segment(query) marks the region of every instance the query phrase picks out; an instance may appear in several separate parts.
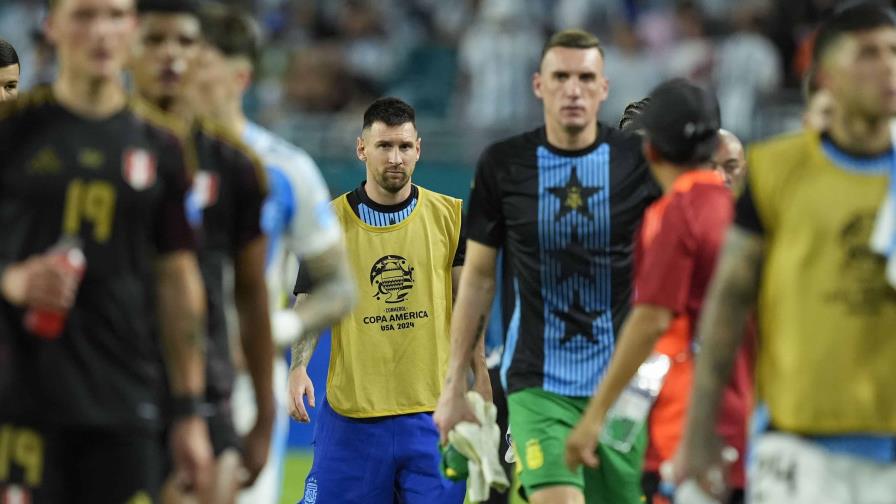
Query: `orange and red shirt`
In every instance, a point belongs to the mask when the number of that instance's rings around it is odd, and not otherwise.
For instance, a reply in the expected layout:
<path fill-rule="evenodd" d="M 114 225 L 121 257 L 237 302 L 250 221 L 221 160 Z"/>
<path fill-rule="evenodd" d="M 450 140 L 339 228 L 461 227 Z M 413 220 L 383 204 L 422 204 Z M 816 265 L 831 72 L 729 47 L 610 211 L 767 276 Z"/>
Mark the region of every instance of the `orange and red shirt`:
<path fill-rule="evenodd" d="M 734 208 L 732 194 L 717 174 L 708 170 L 694 170 L 680 175 L 669 192 L 646 210 L 637 240 L 635 255 L 635 284 L 634 305 L 647 304 L 667 308 L 676 314 L 673 322 L 657 343 L 655 351 L 671 356 L 673 364 L 649 418 L 650 441 L 645 461 L 645 471 L 657 471 L 661 462 L 672 458 L 682 434 L 693 380 L 693 334 L 727 229 L 733 220 Z M 725 442 L 744 454 L 747 430 L 747 418 L 752 400 L 752 389 L 746 350 L 738 355 L 731 381 L 724 394 L 718 430 Z M 743 464 L 739 461 L 732 470 L 731 484 L 736 487 L 744 487 Z"/>

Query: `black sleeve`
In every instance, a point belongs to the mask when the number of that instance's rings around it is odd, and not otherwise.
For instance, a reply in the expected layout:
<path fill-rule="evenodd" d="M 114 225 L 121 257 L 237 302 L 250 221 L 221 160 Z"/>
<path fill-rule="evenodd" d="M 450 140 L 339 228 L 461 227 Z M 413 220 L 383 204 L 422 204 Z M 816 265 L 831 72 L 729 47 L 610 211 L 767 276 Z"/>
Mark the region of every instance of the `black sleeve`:
<path fill-rule="evenodd" d="M 749 182 L 745 186 L 744 191 L 738 199 L 736 205 L 735 217 L 734 221 L 737 226 L 760 235 L 764 235 L 764 227 L 759 216 L 753 200 Z"/>
<path fill-rule="evenodd" d="M 467 238 L 486 245 L 497 248 L 501 246 L 504 240 L 505 224 L 497 175 L 500 165 L 495 162 L 488 148 L 483 154 L 478 162 L 469 200 L 470 204 L 467 222 Z"/>
<path fill-rule="evenodd" d="M 159 170 L 163 179 L 164 190 L 156 218 L 154 238 L 156 249 L 159 254 L 164 254 L 182 250 L 194 250 L 196 245 L 194 233 L 186 218 L 185 201 L 187 192 L 192 182 L 191 175 L 192 171 L 188 167 L 184 150 L 184 143 L 172 136 L 167 144 L 163 145 L 158 154 Z"/>
<path fill-rule="evenodd" d="M 452 265 L 452 267 L 460 267 L 464 265 L 465 258 L 467 233 L 466 226 L 466 216 L 462 216 L 461 224 L 458 242 Z"/>
<path fill-rule="evenodd" d="M 305 262 L 300 260 L 296 281 L 293 292 L 294 295 L 305 294 L 309 293 L 311 288 L 311 277 Z"/>

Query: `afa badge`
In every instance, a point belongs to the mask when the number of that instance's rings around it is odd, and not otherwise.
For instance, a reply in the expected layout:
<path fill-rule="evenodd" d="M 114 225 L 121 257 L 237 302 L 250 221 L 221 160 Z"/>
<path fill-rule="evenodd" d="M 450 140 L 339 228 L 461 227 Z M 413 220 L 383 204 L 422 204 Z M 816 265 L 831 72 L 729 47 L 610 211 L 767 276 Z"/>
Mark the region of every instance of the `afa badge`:
<path fill-rule="evenodd" d="M 304 498 L 304 504 L 315 504 L 317 498 L 318 492 L 318 488 L 317 484 L 316 479 L 312 478 L 308 480 L 308 481 L 305 487 Z"/>
<path fill-rule="evenodd" d="M 535 470 L 541 468 L 544 463 L 544 455 L 538 439 L 531 439 L 526 442 L 525 450 L 526 456 L 526 467 L 531 470 Z"/>

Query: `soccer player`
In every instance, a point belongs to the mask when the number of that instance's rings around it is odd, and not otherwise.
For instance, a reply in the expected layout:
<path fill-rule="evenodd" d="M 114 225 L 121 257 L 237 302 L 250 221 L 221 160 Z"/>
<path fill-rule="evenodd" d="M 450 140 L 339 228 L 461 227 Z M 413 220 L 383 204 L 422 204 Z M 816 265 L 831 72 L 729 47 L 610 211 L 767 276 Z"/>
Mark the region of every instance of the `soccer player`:
<path fill-rule="evenodd" d="M 5 40 L 0 39 L 0 102 L 15 99 L 18 95 L 20 72 L 20 65 L 17 53 L 12 45 Z"/>
<path fill-rule="evenodd" d="M 254 64 L 260 43 L 257 27 L 251 17 L 234 8 L 211 4 L 202 9 L 204 47 L 202 51 L 204 68 L 215 74 L 216 99 L 207 101 L 207 113 L 244 140 L 260 157 L 266 168 L 270 190 L 262 214 L 262 227 L 269 240 L 266 256 L 269 297 L 273 313 L 272 326 L 275 342 L 280 347 L 289 347 L 304 331 L 317 333 L 336 323 L 351 307 L 354 297 L 354 283 L 349 275 L 340 227 L 330 206 L 329 193 L 315 163 L 307 153 L 247 119 L 242 108 L 243 96 L 251 84 Z M 281 352 L 274 359 L 274 391 L 276 403 L 276 419 L 269 458 L 255 484 L 241 492 L 239 499 L 247 504 L 278 502 L 289 423 L 289 410 L 286 384 L 288 371 Z M 244 371 L 238 374 L 233 400 L 237 429 L 251 421 L 257 406 Z M 293 311 L 287 303 L 292 292 L 298 257 L 302 258 L 304 267 L 315 276 L 311 291 Z"/>
<path fill-rule="evenodd" d="M 645 486 L 648 502 L 652 502 L 657 487 L 660 463 L 672 459 L 681 435 L 692 377 L 694 346 L 691 328 L 699 316 L 704 296 L 725 232 L 733 217 L 734 208 L 731 190 L 727 188 L 722 174 L 712 168 L 721 138 L 719 134 L 719 107 L 715 96 L 683 80 L 673 80 L 661 85 L 651 93 L 650 104 L 641 118 L 646 129 L 645 152 L 653 173 L 664 189 L 664 196 L 646 210 L 635 253 L 635 298 L 607 372 L 578 425 L 569 436 L 566 445 L 566 462 L 573 469 L 581 465 L 596 467 L 599 462 L 595 449 L 609 409 L 650 354 L 655 351 L 668 356 L 672 364 L 649 418 L 649 444 L 645 464 Z M 748 409 L 750 405 L 750 382 L 744 357 L 725 401 L 725 417 L 719 427 L 728 444 L 744 453 Z M 729 502 L 742 502 L 744 481 L 742 462 L 731 470 L 737 492 Z"/>
<path fill-rule="evenodd" d="M 273 354 L 264 270 L 266 240 L 260 229 L 261 207 L 267 192 L 264 170 L 249 149 L 224 128 L 199 115 L 199 106 L 209 96 L 203 88 L 217 77 L 200 59 L 201 24 L 195 5 L 190 2 L 167 0 L 147 0 L 140 3 L 140 30 L 133 63 L 134 83 L 138 94 L 176 117 L 188 131 L 190 148 L 198 166 L 192 188 L 185 201 L 189 220 L 199 236 L 199 259 L 208 300 L 207 386 L 205 399 L 211 407 L 209 426 L 213 448 L 217 461 L 214 484 L 207 499 L 212 502 L 232 502 L 241 483 L 251 483 L 262 469 L 269 450 L 274 414 L 271 358 Z M 225 312 L 227 301 L 231 296 L 224 277 L 231 263 L 233 268 L 232 297 L 236 307 L 239 336 L 258 399 L 259 411 L 254 427 L 242 440 L 233 427 L 231 398 L 235 376 Z M 238 474 L 241 465 L 246 475 Z"/>
<path fill-rule="evenodd" d="M 756 417 L 758 430 L 748 471 L 748 501 L 757 503 L 892 502 L 896 485 L 896 402 L 892 393 L 896 370 L 892 364 L 896 351 L 896 293 L 885 277 L 885 260 L 868 245 L 878 209 L 887 191 L 893 160 L 890 120 L 896 112 L 896 12 L 874 3 L 865 3 L 841 9 L 822 25 L 812 54 L 819 84 L 834 100 L 833 114 L 823 133 L 809 129 L 761 143 L 750 150 L 746 189 L 737 202 L 735 221 L 728 234 L 697 330 L 702 343 L 687 427 L 675 464 L 679 479 L 694 478 L 708 491 L 718 495 L 724 492 L 718 440 L 713 429 L 724 385 L 728 381 L 748 313 L 758 300 L 759 340 L 756 367 L 758 410 Z"/>
<path fill-rule="evenodd" d="M 557 33 L 546 43 L 539 71 L 533 77 L 533 91 L 543 101 L 545 126 L 489 146 L 479 161 L 470 200 L 467 258 L 452 324 L 452 358 L 445 387 L 435 417 L 443 437 L 460 421 L 473 418 L 464 398 L 464 369 L 487 317 L 495 286 L 495 250 L 501 248 L 514 276 L 515 310 L 509 322 L 501 375 L 507 388 L 511 430 L 525 490 L 532 503 L 640 502 L 640 469 L 646 437 L 642 435 L 628 454 L 602 447 L 600 468 L 571 471 L 564 464 L 564 440 L 579 419 L 614 350 L 617 331 L 628 310 L 631 293 L 631 243 L 645 207 L 659 195 L 641 153 L 639 137 L 597 122 L 598 109 L 608 92 L 599 40 L 584 31 L 572 30 Z"/>
<path fill-rule="evenodd" d="M 461 227 L 461 201 L 412 184 L 412 178 L 421 150 L 413 108 L 397 98 L 380 98 L 365 111 L 361 135 L 357 140 L 357 157 L 366 164 L 367 180 L 354 190 L 335 199 L 332 206 L 341 222 L 353 280 L 360 295 L 358 305 L 334 327 L 326 395 L 316 424 L 313 465 L 305 483 L 304 504 L 329 502 L 374 504 L 409 503 L 463 503 L 465 485 L 448 481 L 439 475 L 439 436 L 431 417 L 442 386 L 449 355 L 449 325 L 454 291 L 464 257 Z M 294 345 L 290 384 L 291 400 L 297 405 L 292 417 L 301 420 L 303 395 L 314 405 L 313 389 L 305 369 L 318 337 L 308 332 Z M 480 345 L 474 368 L 477 390 L 491 401 L 488 375 Z M 296 293 L 307 291 L 301 267 Z"/>
<path fill-rule="evenodd" d="M 743 145 L 736 135 L 727 130 L 720 129 L 718 146 L 710 161 L 710 166 L 720 174 L 728 187 L 734 189 L 739 192 L 746 174 L 746 163 Z"/>
<path fill-rule="evenodd" d="M 13 384 L 0 406 L 0 491 L 5 499 L 21 499 L 27 502 L 84 502 L 97 503 L 148 502 L 156 498 L 163 456 L 159 440 L 163 420 L 161 396 L 163 367 L 156 338 L 159 334 L 167 359 L 172 401 L 170 432 L 175 468 L 180 483 L 203 490 L 211 457 L 206 423 L 197 405 L 205 389 L 202 322 L 204 299 L 191 230 L 186 220 L 183 201 L 188 185 L 188 162 L 176 131 L 145 106 L 129 98 L 121 76 L 137 26 L 133 0 L 57 0 L 50 2 L 45 30 L 58 51 L 59 75 L 50 87 L 41 87 L 0 108 L 0 224 L 5 233 L 0 245 L 2 308 L 0 335 L 12 342 Z M 40 337 L 22 318 L 36 312 L 68 312 L 65 328 L 57 338 Z M 51 248 L 63 237 L 80 246 L 87 261 L 82 282 Z"/>

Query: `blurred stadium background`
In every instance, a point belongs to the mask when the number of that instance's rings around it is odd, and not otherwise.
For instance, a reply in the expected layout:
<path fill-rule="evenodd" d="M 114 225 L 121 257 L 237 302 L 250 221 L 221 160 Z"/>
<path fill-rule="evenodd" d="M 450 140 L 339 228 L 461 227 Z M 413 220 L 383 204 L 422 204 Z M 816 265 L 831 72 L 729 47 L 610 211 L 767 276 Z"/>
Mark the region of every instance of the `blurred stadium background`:
<path fill-rule="evenodd" d="M 353 153 L 362 111 L 375 96 L 396 95 L 416 106 L 424 153 L 414 178 L 417 183 L 457 197 L 466 197 L 476 158 L 484 145 L 505 135 L 531 128 L 540 121 L 540 107 L 530 91 L 531 76 L 536 67 L 542 43 L 551 32 L 576 25 L 599 35 L 606 48 L 606 73 L 610 80 L 610 97 L 601 110 L 601 119 L 615 125 L 626 103 L 644 97 L 660 80 L 681 75 L 716 89 L 723 110 L 723 125 L 747 142 L 798 127 L 802 103 L 799 83 L 808 65 L 813 28 L 823 13 L 839 0 L 267 0 L 229 0 L 254 13 L 267 39 L 257 69 L 259 77 L 248 102 L 251 117 L 308 151 L 318 163 L 334 195 L 352 189 L 365 175 Z M 43 42 L 39 28 L 44 12 L 45 0 L 0 0 L 0 35 L 16 47 L 22 60 L 22 89 L 50 80 L 54 72 L 52 50 Z M 310 462 L 311 425 L 292 424 L 283 502 L 295 502 L 300 496 Z M 324 388 L 330 341 L 324 336 L 312 363 L 312 376 L 320 394 Z"/>

